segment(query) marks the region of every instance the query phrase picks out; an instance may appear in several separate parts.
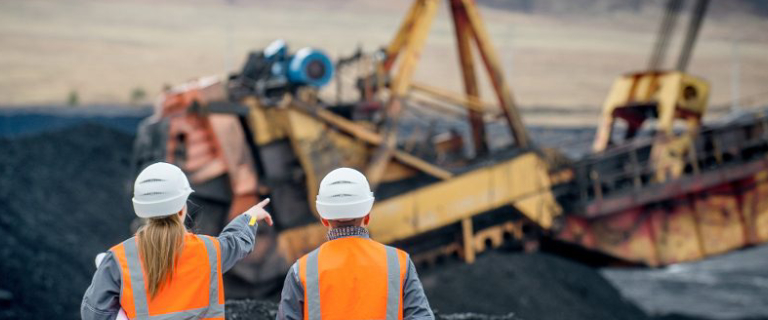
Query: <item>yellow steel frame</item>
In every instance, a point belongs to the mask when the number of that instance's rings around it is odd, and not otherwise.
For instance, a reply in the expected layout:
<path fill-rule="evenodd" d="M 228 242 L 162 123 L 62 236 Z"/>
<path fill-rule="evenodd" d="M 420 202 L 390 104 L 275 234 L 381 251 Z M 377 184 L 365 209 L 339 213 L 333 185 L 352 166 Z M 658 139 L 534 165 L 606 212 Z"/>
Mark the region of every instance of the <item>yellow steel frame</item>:
<path fill-rule="evenodd" d="M 529 139 L 513 100 L 512 94 L 504 78 L 496 52 L 491 45 L 489 36 L 482 22 L 474 2 L 470 0 L 449 0 L 456 33 L 457 44 L 468 103 L 468 111 L 476 153 L 483 156 L 487 151 L 482 105 L 479 101 L 479 94 L 470 45 L 473 39 L 479 52 L 515 141 L 518 146 L 524 148 L 529 146 Z M 386 50 L 387 57 L 382 64 L 385 72 L 390 72 L 394 67 L 396 61 L 400 58 L 398 69 L 393 78 L 391 85 L 391 94 L 385 110 L 386 124 L 382 133 L 384 142 L 375 153 L 365 173 L 374 187 L 381 181 L 387 165 L 395 150 L 397 131 L 396 123 L 402 110 L 401 102 L 412 86 L 412 76 L 424 45 L 430 27 L 441 0 L 416 0 L 413 4 L 401 25 L 398 32 Z"/>
<path fill-rule="evenodd" d="M 475 233 L 485 234 L 485 238 L 500 239 L 502 231 L 516 227 L 503 225 L 497 230 L 474 230 L 471 218 L 480 213 L 506 206 L 513 206 L 534 222 L 547 229 L 561 212 L 551 193 L 547 165 L 537 153 L 525 152 L 512 159 L 456 176 L 452 173 L 396 148 L 396 125 L 402 110 L 401 100 L 414 88 L 466 106 L 479 155 L 487 152 L 483 118 L 489 111 L 480 100 L 470 44 L 475 44 L 495 89 L 500 107 L 518 147 L 528 147 L 528 137 L 501 71 L 498 60 L 473 2 L 469 0 L 450 0 L 465 88 L 465 98 L 445 93 L 441 90 L 412 84 L 411 79 L 440 0 L 415 0 L 397 34 L 387 48 L 387 58 L 375 69 L 388 73 L 397 66 L 390 87 L 390 97 L 385 110 L 385 126 L 381 132 L 375 132 L 369 127 L 304 102 L 301 98 L 292 98 L 277 108 L 264 108 L 254 99 L 245 101 L 253 110 L 250 116 L 257 144 L 262 145 L 280 139 L 288 139 L 305 172 L 309 203 L 314 202 L 320 178 L 331 170 L 343 166 L 367 168 L 367 176 L 372 184 L 398 180 L 421 171 L 442 180 L 428 186 L 376 203 L 372 212 L 373 222 L 370 228 L 373 238 L 383 242 L 394 242 L 457 223 L 462 226 L 462 255 L 468 262 L 474 260 L 474 251 L 483 249 Z M 289 262 L 320 244 L 324 228 L 318 223 L 281 232 L 277 244 Z"/>

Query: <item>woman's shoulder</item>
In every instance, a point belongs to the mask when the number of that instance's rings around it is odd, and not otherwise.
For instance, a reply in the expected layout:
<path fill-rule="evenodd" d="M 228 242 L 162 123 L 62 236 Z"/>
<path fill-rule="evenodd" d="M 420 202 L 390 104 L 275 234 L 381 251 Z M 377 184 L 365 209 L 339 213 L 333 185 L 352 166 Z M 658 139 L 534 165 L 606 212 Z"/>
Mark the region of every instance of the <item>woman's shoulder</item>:
<path fill-rule="evenodd" d="M 124 246 L 127 242 L 132 241 L 136 241 L 136 237 L 134 236 L 131 237 L 123 241 L 112 246 L 108 251 L 111 252 L 115 252 L 118 250 L 124 250 Z"/>

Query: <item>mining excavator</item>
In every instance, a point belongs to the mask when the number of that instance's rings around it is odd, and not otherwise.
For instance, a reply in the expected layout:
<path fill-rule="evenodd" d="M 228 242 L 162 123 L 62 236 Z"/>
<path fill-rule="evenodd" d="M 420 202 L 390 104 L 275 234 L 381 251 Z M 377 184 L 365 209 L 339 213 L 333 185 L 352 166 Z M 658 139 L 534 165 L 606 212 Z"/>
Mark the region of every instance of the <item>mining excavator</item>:
<path fill-rule="evenodd" d="M 512 242 L 532 251 L 541 237 L 560 240 L 628 262 L 656 266 L 693 260 L 768 240 L 768 126 L 767 117 L 753 116 L 712 127 L 701 126 L 710 90 L 707 82 L 685 72 L 708 1 L 697 1 L 676 70 L 660 69 L 681 1 L 670 0 L 649 69 L 617 78 L 605 102 L 592 153 L 581 159 L 568 159 L 556 150 L 538 148 L 529 138 L 485 26 L 473 0 L 449 0 L 465 93 L 457 94 L 411 80 L 441 0 L 415 0 L 390 45 L 371 53 L 358 52 L 334 61 L 319 49 L 303 48 L 292 52 L 286 42 L 277 40 L 263 50 L 250 53 L 241 71 L 222 77 L 204 78 L 167 89 L 155 105 L 155 114 L 141 123 L 133 153 L 136 171 L 157 160 L 178 164 L 188 175 L 195 191 L 192 201 L 204 207 L 201 213 L 191 210 L 201 232 L 216 233 L 226 221 L 266 196 L 270 197 L 275 227 L 260 227 L 256 250 L 230 273 L 227 285 L 235 295 L 258 295 L 278 284 L 291 263 L 325 241 L 325 231 L 313 206 L 320 178 L 337 167 L 353 167 L 366 173 L 376 196 L 370 233 L 374 239 L 405 249 L 417 263 L 428 263 L 452 254 L 472 263 L 477 252 Z M 482 101 L 476 75 L 478 66 L 487 72 L 497 104 Z M 335 85 L 336 99 L 321 99 L 319 89 Z M 502 133 L 491 135 L 487 129 L 491 123 L 505 127 Z"/>

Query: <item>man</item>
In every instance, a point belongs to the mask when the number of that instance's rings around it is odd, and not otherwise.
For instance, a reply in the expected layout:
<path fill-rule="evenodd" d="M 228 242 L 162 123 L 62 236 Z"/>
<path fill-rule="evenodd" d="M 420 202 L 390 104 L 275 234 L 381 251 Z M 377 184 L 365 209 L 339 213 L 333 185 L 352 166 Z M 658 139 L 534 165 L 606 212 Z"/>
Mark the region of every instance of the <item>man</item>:
<path fill-rule="evenodd" d="M 406 252 L 379 243 L 370 239 L 366 227 L 370 221 L 370 213 L 374 200 L 370 187 L 364 175 L 354 169 L 340 168 L 329 173 L 321 182 L 316 202 L 316 207 L 324 225 L 329 228 L 328 241 L 315 250 L 301 258 L 290 268 L 284 284 L 277 316 L 277 320 L 385 319 L 390 320 L 435 319 L 413 264 Z"/>

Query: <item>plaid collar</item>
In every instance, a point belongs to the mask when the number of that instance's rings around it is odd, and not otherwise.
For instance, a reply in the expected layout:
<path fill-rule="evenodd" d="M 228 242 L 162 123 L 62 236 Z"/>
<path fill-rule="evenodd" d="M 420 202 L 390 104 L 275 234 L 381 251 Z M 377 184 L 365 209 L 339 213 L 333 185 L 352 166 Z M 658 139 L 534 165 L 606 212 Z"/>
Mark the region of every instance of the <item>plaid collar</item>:
<path fill-rule="evenodd" d="M 369 233 L 367 229 L 363 227 L 357 226 L 346 226 L 344 227 L 334 228 L 328 231 L 327 235 L 328 241 L 346 237 L 350 237 L 355 236 L 353 237 L 370 238 Z"/>

